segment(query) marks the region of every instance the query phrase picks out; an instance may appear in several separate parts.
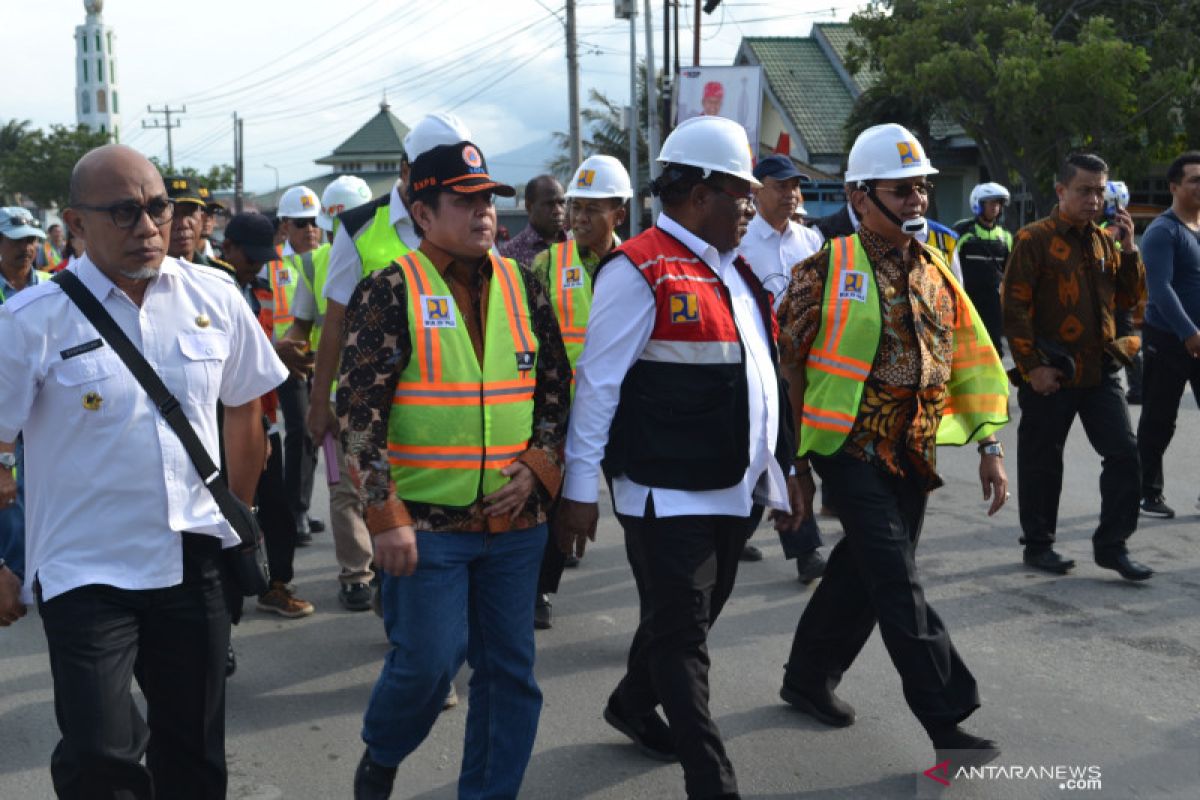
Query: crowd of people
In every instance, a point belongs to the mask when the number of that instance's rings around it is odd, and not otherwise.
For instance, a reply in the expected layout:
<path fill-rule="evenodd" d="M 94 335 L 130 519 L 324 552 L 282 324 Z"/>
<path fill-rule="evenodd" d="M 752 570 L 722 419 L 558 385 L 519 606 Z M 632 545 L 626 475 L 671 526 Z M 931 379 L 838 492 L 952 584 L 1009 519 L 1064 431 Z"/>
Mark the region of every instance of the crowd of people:
<path fill-rule="evenodd" d="M 1004 449 L 994 434 L 1009 422 L 1009 385 L 1016 386 L 1018 500 L 1024 565 L 1059 575 L 1076 566 L 1055 551 L 1065 441 L 1077 415 L 1102 462 L 1100 516 L 1093 540 L 1095 564 L 1133 582 L 1153 576 L 1127 549 L 1141 514 L 1172 517 L 1163 495 L 1163 461 L 1185 385 L 1200 385 L 1200 151 L 1181 154 L 1166 171 L 1174 203 L 1138 238 L 1122 192 L 1097 154 L 1071 154 L 1056 177 L 1057 207 L 1013 234 L 1003 225 L 1009 190 L 991 181 L 971 192 L 971 217 L 950 227 L 926 218 L 936 168 L 913 133 L 894 123 L 867 128 L 848 154 L 845 208 L 819 221 L 805 218 L 802 173 L 785 153 L 753 160 L 744 128 L 719 116 L 687 119 L 664 140 L 651 190 L 663 209 L 647 231 L 622 242 L 616 231 L 642 206 L 624 165 L 609 155 L 586 158 L 565 188 L 548 174 L 525 185 L 528 227 L 499 246 L 494 199 L 517 191 L 494 178 L 465 124 L 452 114 L 429 114 L 407 134 L 399 181 L 377 199 L 360 178 L 340 176 L 320 196 L 301 185 L 282 193 L 276 216 L 229 211 L 191 177 L 165 176 L 128 146 L 101 146 L 76 163 L 63 220 L 44 231 L 25 207 L 0 208 L 0 624 L 14 624 L 36 601 L 48 645 L 60 739 L 49 768 L 59 797 L 225 797 L 224 695 L 237 664 L 229 633 L 250 597 L 257 611 L 293 620 L 315 612 L 293 584 L 294 553 L 329 525 L 340 606 L 380 614 L 389 648 L 363 717 L 361 758 L 347 786 L 359 800 L 391 797 L 398 770 L 456 698 L 452 681 L 465 663 L 471 668 L 458 796 L 516 798 L 532 753 L 543 703 L 535 675 L 536 631 L 553 625 L 551 596 L 597 535 L 602 481 L 621 529 L 641 608 L 626 667 L 602 714 L 648 758 L 681 764 L 688 798 L 739 798 L 737 777 L 709 708 L 707 637 L 734 589 L 740 561 L 762 557 L 748 541 L 767 515 L 803 586 L 819 581 L 799 618 L 779 692 L 784 702 L 828 726 L 852 726 L 857 715 L 835 689 L 877 626 L 911 708 L 940 758 L 968 767 L 996 759 L 1000 745 L 961 726 L 981 703 L 975 679 L 925 595 L 914 559 L 930 493 L 940 487 L 937 447 L 975 445 L 988 516 L 1010 500 Z M 232 556 L 252 551 L 218 497 L 225 486 L 253 512 L 268 578 L 248 587 Z M 1120 375 L 1141 353 L 1143 413 L 1135 436 Z M 128 338 L 171 395 L 156 402 L 116 340 Z M 326 522 L 311 500 L 320 453 L 331 488 Z M 220 471 L 198 472 L 178 413 Z M 844 534 L 824 558 L 820 516 L 838 521 Z M 145 719 L 131 697 L 135 678 L 147 701 Z M 119 333 L 103 333 L 95 314 L 107 315 Z M 68 451 L 76 469 L 56 469 Z"/>

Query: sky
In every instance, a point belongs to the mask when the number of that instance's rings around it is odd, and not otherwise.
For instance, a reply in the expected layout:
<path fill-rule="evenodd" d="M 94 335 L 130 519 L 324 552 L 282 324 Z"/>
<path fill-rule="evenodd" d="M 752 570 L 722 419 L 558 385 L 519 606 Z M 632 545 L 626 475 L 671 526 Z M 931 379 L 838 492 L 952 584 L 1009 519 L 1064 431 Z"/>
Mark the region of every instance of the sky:
<path fill-rule="evenodd" d="M 489 157 L 522 148 L 569 127 L 563 0 L 210 0 L 184 3 L 177 0 L 104 0 L 103 19 L 113 28 L 123 142 L 166 162 L 166 132 L 142 127 L 148 105 L 187 109 L 173 133 L 176 165 L 203 168 L 233 161 L 232 113 L 243 116 L 247 191 L 272 191 L 277 179 L 285 186 L 330 170 L 312 161 L 327 154 L 376 113 L 384 93 L 393 113 L 410 126 L 427 112 L 453 111 L 465 121 L 483 152 Z M 9 68 L 0 95 L 0 120 L 29 119 L 35 127 L 75 123 L 75 30 L 86 18 L 82 0 L 0 0 L 0 49 Z M 726 0 L 710 15 L 701 14 L 701 64 L 731 64 L 743 36 L 804 36 L 814 21 L 844 21 L 862 3 L 839 0 Z M 594 87 L 621 103 L 629 100 L 629 22 L 615 18 L 613 0 L 577 0 L 581 102 Z M 684 67 L 692 63 L 692 0 L 682 0 L 680 35 Z M 652 0 L 655 60 L 662 66 L 662 0 Z M 638 17 L 637 53 L 644 57 L 645 29 Z"/>

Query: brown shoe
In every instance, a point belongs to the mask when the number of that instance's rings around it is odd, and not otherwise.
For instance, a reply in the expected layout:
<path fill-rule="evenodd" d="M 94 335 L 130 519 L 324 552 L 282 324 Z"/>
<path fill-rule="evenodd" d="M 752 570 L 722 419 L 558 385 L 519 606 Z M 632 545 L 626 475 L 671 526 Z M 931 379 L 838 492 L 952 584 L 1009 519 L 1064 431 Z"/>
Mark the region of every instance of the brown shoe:
<path fill-rule="evenodd" d="M 272 581 L 270 590 L 259 596 L 257 603 L 258 610 L 277 614 L 286 618 L 298 618 L 310 615 L 315 611 L 312 604 L 296 597 L 285 583 L 278 581 Z"/>

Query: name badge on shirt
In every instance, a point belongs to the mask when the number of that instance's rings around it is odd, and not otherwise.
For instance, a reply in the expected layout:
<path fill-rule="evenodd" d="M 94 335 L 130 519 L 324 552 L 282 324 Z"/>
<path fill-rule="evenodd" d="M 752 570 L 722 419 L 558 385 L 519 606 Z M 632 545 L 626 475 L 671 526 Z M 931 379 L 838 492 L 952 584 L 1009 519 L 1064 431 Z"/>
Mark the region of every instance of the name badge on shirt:
<path fill-rule="evenodd" d="M 516 363 L 519 372 L 524 373 L 531 371 L 534 367 L 535 361 L 535 352 L 531 351 L 518 351 L 516 354 Z"/>
<path fill-rule="evenodd" d="M 422 320 L 424 328 L 452 328 L 456 327 L 453 298 L 449 296 L 433 296 L 421 295 Z"/>
<path fill-rule="evenodd" d="M 74 346 L 60 351 L 60 358 L 64 361 L 97 349 L 103 347 L 103 342 L 100 338 Z"/>
<path fill-rule="evenodd" d="M 584 284 L 582 267 L 572 266 L 564 270 L 562 281 L 562 289 L 568 289 L 581 288 Z"/>
<path fill-rule="evenodd" d="M 867 302 L 867 282 L 869 278 L 866 272 L 846 270 L 842 275 L 842 282 L 837 294 L 838 300 L 853 300 L 859 302 Z"/>

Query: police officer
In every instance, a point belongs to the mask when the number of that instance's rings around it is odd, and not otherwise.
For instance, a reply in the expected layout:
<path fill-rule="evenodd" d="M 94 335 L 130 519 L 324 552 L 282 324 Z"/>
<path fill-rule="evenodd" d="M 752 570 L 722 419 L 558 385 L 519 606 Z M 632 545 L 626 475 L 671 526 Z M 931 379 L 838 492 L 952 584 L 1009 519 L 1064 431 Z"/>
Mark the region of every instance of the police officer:
<path fill-rule="evenodd" d="M 1003 324 L 1000 302 L 1000 287 L 1008 257 L 1012 247 L 1012 235 L 1000 224 L 1006 206 L 1010 199 L 1010 192 L 999 183 L 987 182 L 973 187 L 970 196 L 970 205 L 973 217 L 959 222 L 954 227 L 958 236 L 957 257 L 961 266 L 963 287 L 982 318 L 998 354 L 1003 358 L 1004 350 L 1002 342 Z"/>
<path fill-rule="evenodd" d="M 174 203 L 174 214 L 168 248 L 169 256 L 205 266 L 212 266 L 203 252 L 202 233 L 207 200 L 201 196 L 199 183 L 195 179 L 185 176 L 176 175 L 164 177 L 168 196 Z"/>
<path fill-rule="evenodd" d="M 961 763 L 986 763 L 1000 754 L 995 742 L 963 732 L 957 725 L 980 705 L 975 681 L 955 650 L 938 615 L 926 603 L 914 560 L 928 493 L 943 484 L 936 470 L 936 445 L 981 441 L 980 479 L 994 515 L 1007 499 L 1007 480 L 993 432 L 1007 422 L 1007 380 L 986 331 L 939 253 L 915 240 L 926 224 L 930 174 L 937 173 L 911 131 L 888 123 L 864 130 L 850 150 L 846 179 L 853 189 L 849 198 L 861 223 L 858 234 L 837 239 L 796 268 L 780 313 L 780 348 L 800 441 L 796 469 L 803 487 L 801 511 L 812 508 L 814 468 L 833 501 L 846 535 L 832 550 L 824 577 L 799 620 L 781 691 L 784 701 L 827 725 L 846 726 L 855 722 L 854 710 L 833 692 L 877 624 L 911 707 L 940 756 Z"/>
<path fill-rule="evenodd" d="M 604 718 L 652 758 L 682 763 L 689 798 L 737 797 L 737 781 L 717 727 L 709 712 L 707 634 L 733 589 L 740 554 L 754 522 L 757 503 L 785 512 L 789 506 L 787 472 L 793 452 L 775 363 L 774 318 L 767 292 L 735 250 L 750 218 L 753 189 L 757 187 L 745 130 L 733 120 L 705 115 L 684 121 L 667 138 L 658 157 L 664 168 L 654 187 L 664 206 L 655 227 L 616 248 L 600 267 L 584 350 L 579 359 L 567 452 L 567 471 L 557 526 L 560 546 L 579 555 L 596 531 L 598 487 L 603 461 L 639 594 L 642 619 L 630 649 L 627 671 L 607 702 Z M 800 520 L 789 515 L 779 523 L 794 528 Z"/>

